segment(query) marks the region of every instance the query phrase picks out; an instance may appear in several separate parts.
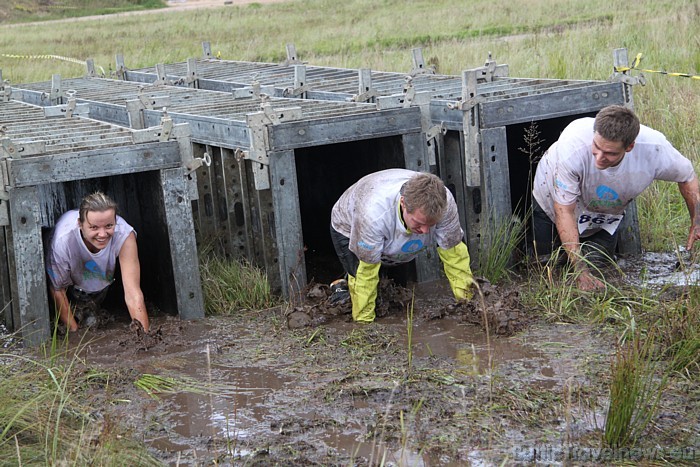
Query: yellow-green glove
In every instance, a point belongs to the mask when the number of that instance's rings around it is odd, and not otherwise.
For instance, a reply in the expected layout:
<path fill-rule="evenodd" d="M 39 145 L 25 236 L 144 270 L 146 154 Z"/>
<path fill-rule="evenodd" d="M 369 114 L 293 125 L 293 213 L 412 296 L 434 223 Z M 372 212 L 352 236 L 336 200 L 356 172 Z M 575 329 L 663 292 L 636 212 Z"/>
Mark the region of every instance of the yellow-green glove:
<path fill-rule="evenodd" d="M 470 286 L 473 284 L 473 276 L 470 267 L 470 258 L 468 250 L 465 243 L 461 242 L 454 247 L 449 249 L 437 248 L 439 257 L 443 263 L 445 273 L 450 284 L 455 299 L 459 300 L 470 299 L 473 294 Z"/>
<path fill-rule="evenodd" d="M 375 317 L 375 303 L 377 295 L 377 289 L 379 281 L 379 269 L 382 263 L 372 264 L 366 263 L 360 260 L 357 271 L 355 276 L 348 275 L 348 286 L 352 304 L 352 316 L 354 321 L 369 323 L 374 321 Z"/>

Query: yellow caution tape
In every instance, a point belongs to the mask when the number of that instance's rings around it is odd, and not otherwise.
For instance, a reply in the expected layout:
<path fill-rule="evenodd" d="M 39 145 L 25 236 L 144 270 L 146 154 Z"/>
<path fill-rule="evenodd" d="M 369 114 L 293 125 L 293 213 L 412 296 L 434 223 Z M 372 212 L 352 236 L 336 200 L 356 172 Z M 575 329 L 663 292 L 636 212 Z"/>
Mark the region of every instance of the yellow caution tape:
<path fill-rule="evenodd" d="M 86 66 L 88 62 L 77 59 L 69 57 L 48 54 L 40 55 L 29 55 L 7 54 L 0 54 L 0 57 L 28 60 L 36 59 L 51 60 L 59 60 L 79 64 Z M 98 66 L 103 76 L 105 75 L 104 69 L 100 66 Z"/>
<path fill-rule="evenodd" d="M 700 75 L 693 75 L 686 73 L 669 72 L 661 70 L 657 70 L 645 69 L 638 67 L 641 62 L 642 57 L 642 53 L 638 53 L 630 67 L 615 67 L 615 72 L 624 72 L 632 70 L 636 70 L 641 72 L 656 73 L 671 76 L 683 77 L 693 79 L 700 80 Z"/>

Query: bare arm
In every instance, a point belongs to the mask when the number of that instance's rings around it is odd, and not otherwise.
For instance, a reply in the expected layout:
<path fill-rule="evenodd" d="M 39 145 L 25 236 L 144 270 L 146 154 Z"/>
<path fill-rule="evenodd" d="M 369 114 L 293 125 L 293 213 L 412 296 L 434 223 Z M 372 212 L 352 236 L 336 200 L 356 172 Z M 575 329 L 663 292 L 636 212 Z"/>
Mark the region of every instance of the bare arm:
<path fill-rule="evenodd" d="M 591 274 L 585 262 L 581 261 L 581 248 L 579 235 L 575 213 L 575 203 L 570 205 L 564 205 L 554 202 L 555 222 L 562 245 L 566 251 L 570 262 L 580 273 L 577 280 L 580 290 L 592 290 L 605 287 L 603 283 Z"/>
<path fill-rule="evenodd" d="M 140 266 L 135 235 L 133 232 L 125 241 L 119 253 L 119 258 L 121 273 L 125 296 L 125 301 L 131 318 L 139 321 L 142 325 L 145 331 L 149 331 L 149 321 L 145 304 L 143 293 L 140 287 Z"/>
<path fill-rule="evenodd" d="M 690 217 L 690 227 L 687 245 L 687 250 L 691 250 L 696 240 L 700 240 L 700 193 L 697 175 L 693 179 L 687 182 L 678 183 L 679 190 L 686 203 Z"/>
<path fill-rule="evenodd" d="M 61 321 L 66 324 L 67 328 L 71 331 L 74 332 L 78 330 L 78 325 L 74 318 L 67 295 L 66 290 L 61 288 L 57 290 L 50 286 L 50 289 L 55 306 L 58 310 Z"/>

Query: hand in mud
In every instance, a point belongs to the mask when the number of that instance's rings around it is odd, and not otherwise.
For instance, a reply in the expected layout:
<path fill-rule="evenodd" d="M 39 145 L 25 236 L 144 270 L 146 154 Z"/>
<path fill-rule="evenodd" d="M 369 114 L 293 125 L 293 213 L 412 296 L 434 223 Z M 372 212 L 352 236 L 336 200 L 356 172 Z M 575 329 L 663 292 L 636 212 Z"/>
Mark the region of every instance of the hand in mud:
<path fill-rule="evenodd" d="M 696 241 L 700 240 L 700 223 L 694 221 L 690 228 L 686 249 L 691 252 L 694 244 Z"/>
<path fill-rule="evenodd" d="M 588 269 L 586 269 L 581 271 L 581 272 L 577 279 L 578 288 L 583 291 L 593 291 L 603 289 L 606 287 L 604 282 L 599 279 L 593 275 L 591 273 Z"/>

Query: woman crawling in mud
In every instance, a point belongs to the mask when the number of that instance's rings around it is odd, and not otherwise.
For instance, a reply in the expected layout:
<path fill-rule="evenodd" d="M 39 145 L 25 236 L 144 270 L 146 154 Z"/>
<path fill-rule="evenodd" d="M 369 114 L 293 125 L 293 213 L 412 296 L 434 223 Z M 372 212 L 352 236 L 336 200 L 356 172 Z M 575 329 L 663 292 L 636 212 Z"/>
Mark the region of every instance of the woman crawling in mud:
<path fill-rule="evenodd" d="M 52 232 L 46 264 L 50 285 L 50 291 L 62 323 L 72 332 L 78 331 L 79 325 L 90 326 L 96 322 L 95 313 L 105 298 L 108 290 L 113 281 L 118 258 L 124 290 L 124 297 L 131 319 L 140 325 L 146 333 L 149 329 L 149 321 L 143 293 L 140 286 L 140 271 L 135 230 L 117 212 L 117 204 L 108 196 L 99 191 L 84 197 L 78 210 L 71 210 L 62 215 Z"/>

